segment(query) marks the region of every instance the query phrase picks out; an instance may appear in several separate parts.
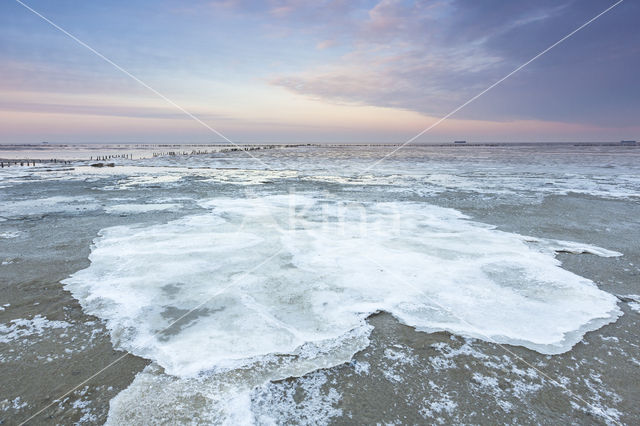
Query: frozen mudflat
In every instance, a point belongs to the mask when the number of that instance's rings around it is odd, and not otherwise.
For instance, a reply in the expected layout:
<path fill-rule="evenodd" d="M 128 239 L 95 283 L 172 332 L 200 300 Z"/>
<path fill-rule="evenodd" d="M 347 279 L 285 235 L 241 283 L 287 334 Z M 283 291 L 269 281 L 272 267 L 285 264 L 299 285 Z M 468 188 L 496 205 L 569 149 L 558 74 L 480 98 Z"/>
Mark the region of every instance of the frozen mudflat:
<path fill-rule="evenodd" d="M 102 367 L 81 356 L 104 345 L 132 355 L 111 385 L 104 379 L 56 404 L 59 421 L 140 425 L 151 422 L 227 424 L 449 422 L 572 419 L 589 416 L 605 423 L 632 422 L 639 413 L 631 409 L 633 376 L 637 373 L 638 261 L 636 208 L 640 199 L 638 152 L 596 147 L 576 155 L 573 147 L 543 148 L 409 148 L 378 169 L 360 172 L 385 151 L 380 147 L 304 147 L 260 151 L 257 155 L 272 168 L 264 169 L 243 153 L 120 161 L 114 168 L 94 168 L 78 163 L 64 169 L 2 170 L 1 175 L 0 269 L 8 278 L 10 299 L 0 312 L 0 342 L 5 360 L 15 364 L 37 352 L 42 371 L 59 372 L 65 358 L 74 370 L 63 379 L 71 386 Z M 23 419 L 41 407 L 40 389 L 37 382 L 0 395 L 0 408 L 10 418 Z M 10 372 L 6 379 L 16 383 L 25 377 Z M 358 409 L 358 400 L 376 402 Z"/>
<path fill-rule="evenodd" d="M 295 354 L 306 344 L 327 345 L 358 328 L 366 328 L 365 318 L 378 311 L 387 311 L 404 323 L 424 331 L 446 331 L 502 343 L 520 345 L 548 354 L 566 352 L 587 332 L 615 320 L 621 313 L 615 296 L 598 289 L 593 282 L 562 269 L 551 250 L 530 246 L 519 236 L 468 220 L 456 210 L 415 203 L 361 203 L 354 207 L 336 200 L 298 195 L 238 199 L 219 198 L 201 203 L 212 211 L 149 227 L 117 227 L 102 229 L 90 256 L 91 266 L 62 281 L 88 312 L 105 320 L 118 346 L 160 364 L 169 374 L 186 377 L 269 354 Z M 573 243 L 566 249 L 581 253 L 587 249 Z M 172 323 L 182 315 L 188 315 L 173 328 Z"/>
<path fill-rule="evenodd" d="M 212 211 L 149 227 L 119 227 L 103 229 L 92 250 L 90 266 L 62 282 L 80 302 L 86 312 L 105 320 L 115 346 L 153 361 L 168 374 L 186 380 L 188 389 L 179 393 L 216 391 L 220 413 L 210 421 L 233 420 L 247 407 L 249 389 L 269 380 L 277 380 L 345 362 L 366 345 L 369 326 L 364 319 L 377 311 L 388 311 L 403 323 L 424 331 L 448 331 L 493 342 L 521 345 L 548 355 L 568 351 L 587 332 L 615 320 L 621 314 L 616 297 L 597 288 L 593 282 L 562 269 L 550 249 L 530 248 L 520 235 L 507 233 L 470 221 L 455 210 L 415 203 L 360 203 L 354 207 L 333 199 L 286 195 L 241 199 L 215 199 L 201 203 Z M 246 382 L 221 378 L 243 368 L 253 369 L 260 379 Z M 283 366 L 268 360 L 274 355 L 292 357 Z M 139 377 L 129 391 L 129 402 L 141 399 L 135 391 Z M 589 249 L 573 243 L 566 248 L 580 253 Z M 116 408 L 129 413 L 133 404 L 127 403 Z M 186 386 L 180 381 L 172 380 L 172 387 Z M 143 375 L 154 376 L 154 370 L 148 368 Z"/>

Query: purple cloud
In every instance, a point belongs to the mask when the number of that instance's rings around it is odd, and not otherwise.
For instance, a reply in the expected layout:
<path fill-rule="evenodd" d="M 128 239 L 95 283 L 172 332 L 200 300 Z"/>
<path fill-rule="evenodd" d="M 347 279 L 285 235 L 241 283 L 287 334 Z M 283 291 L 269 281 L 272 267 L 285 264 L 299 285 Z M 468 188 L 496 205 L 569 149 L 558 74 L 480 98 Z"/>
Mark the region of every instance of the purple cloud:
<path fill-rule="evenodd" d="M 349 14 L 353 19 L 313 21 L 318 38 L 341 35 L 341 39 L 332 38 L 334 45 L 347 46 L 348 52 L 323 66 L 295 73 L 274 76 L 269 82 L 297 93 L 334 102 L 370 105 L 408 109 L 431 115 L 443 115 L 485 88 L 613 3 L 601 0 L 575 1 L 504 2 L 500 1 L 479 2 L 468 0 L 420 2 L 396 0 L 382 0 L 371 7 Z M 457 117 L 495 120 L 534 119 L 597 123 L 601 125 L 632 125 L 640 114 L 640 89 L 633 71 L 640 66 L 640 34 L 633 30 L 640 11 L 638 3 L 625 2 L 460 113 Z M 298 4 L 287 12 L 308 20 L 306 7 Z"/>

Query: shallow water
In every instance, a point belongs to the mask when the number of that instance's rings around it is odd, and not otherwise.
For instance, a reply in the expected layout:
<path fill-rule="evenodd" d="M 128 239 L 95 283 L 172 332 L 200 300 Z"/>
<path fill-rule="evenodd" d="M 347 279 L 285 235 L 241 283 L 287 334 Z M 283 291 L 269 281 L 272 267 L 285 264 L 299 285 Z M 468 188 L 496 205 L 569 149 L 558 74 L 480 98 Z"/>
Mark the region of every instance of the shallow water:
<path fill-rule="evenodd" d="M 80 161 L 68 166 L 15 167 L 0 170 L 0 255 L 4 297 L 0 314 L 0 341 L 3 375 L 0 415 L 8 423 L 19 423 L 124 353 L 132 353 L 46 410 L 32 422 L 146 423 L 150 421 L 217 423 L 507 422 L 528 423 L 572 421 L 603 423 L 635 423 L 638 419 L 638 328 L 640 239 L 637 215 L 640 198 L 640 149 L 546 145 L 542 147 L 409 147 L 368 170 L 390 147 L 306 147 L 118 161 L 114 168 L 93 168 Z"/>

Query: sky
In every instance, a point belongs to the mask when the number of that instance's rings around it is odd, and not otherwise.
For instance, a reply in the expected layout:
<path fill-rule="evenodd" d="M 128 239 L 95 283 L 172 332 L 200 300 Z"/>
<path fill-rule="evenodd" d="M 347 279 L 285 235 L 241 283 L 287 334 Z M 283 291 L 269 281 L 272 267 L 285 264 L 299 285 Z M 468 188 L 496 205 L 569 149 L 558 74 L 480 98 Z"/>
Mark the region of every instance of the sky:
<path fill-rule="evenodd" d="M 208 126 L 235 143 L 405 142 L 616 2 L 612 0 L 424 0 L 292 0 L 144 1 L 20 0 L 206 124 L 204 126 L 14 0 L 0 1 L 0 143 L 38 143 L 44 141 L 64 143 L 213 143 L 226 141 Z M 447 142 L 458 138 L 476 142 L 503 141 L 614 141 L 640 138 L 640 0 L 626 0 L 417 139 L 416 143 Z"/>

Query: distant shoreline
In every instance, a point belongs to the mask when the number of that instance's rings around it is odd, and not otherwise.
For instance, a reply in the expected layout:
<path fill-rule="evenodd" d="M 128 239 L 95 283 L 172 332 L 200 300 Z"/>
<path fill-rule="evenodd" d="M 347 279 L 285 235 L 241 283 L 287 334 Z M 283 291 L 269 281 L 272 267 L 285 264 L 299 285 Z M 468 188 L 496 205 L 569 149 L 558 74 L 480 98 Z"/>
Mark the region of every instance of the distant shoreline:
<path fill-rule="evenodd" d="M 161 144 L 143 143 L 59 143 L 51 142 L 49 143 L 0 143 L 0 150 L 5 150 L 13 148 L 27 148 L 42 150 L 46 150 L 54 147 L 58 148 L 71 147 L 81 147 L 98 149 L 98 147 L 113 147 L 147 149 L 153 148 L 190 147 L 216 147 L 220 148 L 229 147 L 254 147 L 258 146 L 263 147 L 267 146 L 282 147 L 303 147 L 307 146 L 320 147 L 353 146 L 401 146 L 405 143 L 369 142 L 349 142 L 335 143 L 331 142 L 299 143 L 268 143 L 246 142 L 234 144 L 223 143 L 165 143 Z M 428 142 L 406 144 L 412 146 L 519 146 L 542 145 L 564 145 L 587 146 L 619 146 L 621 141 L 579 142 L 581 141 L 539 142 L 534 141 L 524 142 L 479 142 L 467 141 L 463 144 L 458 144 L 454 145 L 454 141 L 448 142 L 426 143 Z"/>
<path fill-rule="evenodd" d="M 232 144 L 125 144 L 121 143 L 99 144 L 57 144 L 53 143 L 27 144 L 0 144 L 0 161 L 6 167 L 22 162 L 51 163 L 64 163 L 80 161 L 111 161 L 116 159 L 133 160 L 138 160 L 169 156 L 180 156 L 207 155 L 264 150 L 294 148 L 343 148 L 347 149 L 361 147 L 388 148 L 398 150 L 402 147 L 411 148 L 430 148 L 453 149 L 458 150 L 468 148 L 474 149 L 491 147 L 502 148 L 564 147 L 569 148 L 592 147 L 619 147 L 626 150 L 640 147 L 635 145 L 623 145 L 619 142 L 473 142 L 458 143 L 451 142 L 447 143 L 414 143 L 405 145 L 400 143 L 393 144 L 387 143 L 316 143 L 294 144 L 262 144 L 254 143 Z"/>

